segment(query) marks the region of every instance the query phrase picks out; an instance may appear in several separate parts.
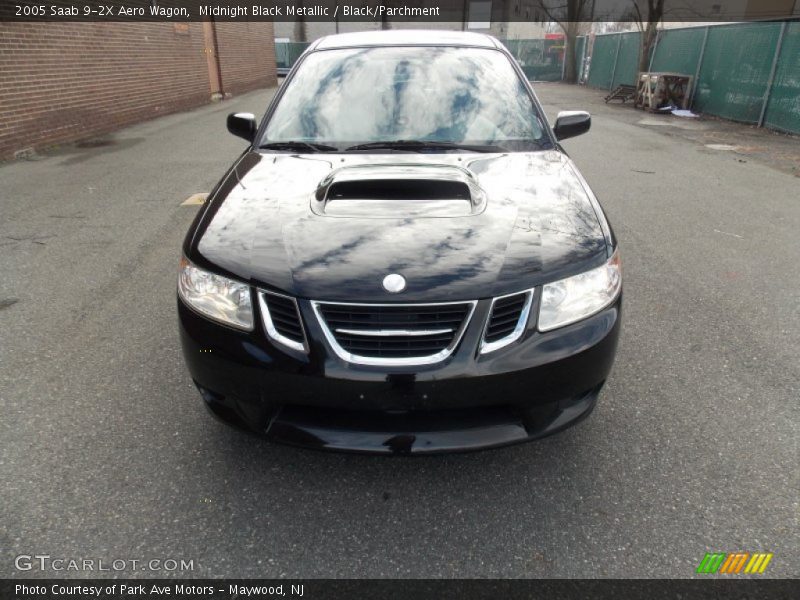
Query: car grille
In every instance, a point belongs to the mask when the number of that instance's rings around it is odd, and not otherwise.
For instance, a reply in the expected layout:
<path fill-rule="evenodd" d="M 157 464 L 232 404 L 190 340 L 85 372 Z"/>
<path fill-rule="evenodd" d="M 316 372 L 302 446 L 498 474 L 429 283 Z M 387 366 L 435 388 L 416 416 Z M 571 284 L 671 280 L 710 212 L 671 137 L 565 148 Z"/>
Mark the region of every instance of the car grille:
<path fill-rule="evenodd" d="M 485 353 L 498 349 L 518 339 L 522 334 L 526 326 L 532 299 L 532 291 L 525 292 L 497 298 L 493 301 L 483 340 L 481 351 Z"/>
<path fill-rule="evenodd" d="M 293 349 L 305 352 L 307 350 L 305 342 L 305 334 L 300 314 L 296 302 L 293 298 L 269 292 L 262 292 L 258 294 L 265 327 L 268 335 L 273 341 Z"/>
<path fill-rule="evenodd" d="M 492 342 L 497 341 L 511 334 L 514 330 L 519 320 L 520 315 L 526 303 L 527 295 L 523 293 L 499 299 L 494 303 L 486 332 L 485 339 L 488 342 Z"/>
<path fill-rule="evenodd" d="M 407 365 L 430 364 L 441 361 L 453 352 L 474 310 L 476 302 L 449 303 L 445 304 L 371 305 L 341 304 L 313 302 L 313 305 L 328 340 L 338 355 L 349 362 L 380 365 Z"/>

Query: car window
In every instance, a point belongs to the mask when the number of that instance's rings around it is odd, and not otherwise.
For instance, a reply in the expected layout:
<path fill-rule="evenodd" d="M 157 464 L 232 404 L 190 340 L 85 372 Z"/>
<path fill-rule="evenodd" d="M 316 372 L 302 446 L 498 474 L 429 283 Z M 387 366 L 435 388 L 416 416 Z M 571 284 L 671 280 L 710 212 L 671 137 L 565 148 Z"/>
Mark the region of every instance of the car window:
<path fill-rule="evenodd" d="M 356 144 L 400 140 L 414 140 L 481 145 L 498 145 L 511 150 L 528 150 L 550 145 L 542 120 L 526 88 L 504 53 L 490 49 L 447 47 L 374 47 L 319 51 L 308 54 L 290 81 L 269 121 L 262 142 L 302 141 L 330 145 L 342 149 Z"/>

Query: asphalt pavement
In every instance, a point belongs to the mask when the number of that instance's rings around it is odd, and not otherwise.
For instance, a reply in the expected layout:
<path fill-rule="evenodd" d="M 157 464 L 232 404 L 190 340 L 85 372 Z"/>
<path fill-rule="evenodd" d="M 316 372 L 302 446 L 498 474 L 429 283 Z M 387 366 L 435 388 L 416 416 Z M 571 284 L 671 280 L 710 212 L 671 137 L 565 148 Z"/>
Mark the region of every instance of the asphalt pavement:
<path fill-rule="evenodd" d="M 713 149 L 670 126 L 648 126 L 634 109 L 604 106 L 599 91 L 553 84 L 537 88 L 548 113 L 589 107 L 595 114 L 591 133 L 564 143 L 606 209 L 621 244 L 625 281 L 624 328 L 614 370 L 593 416 L 565 433 L 521 446 L 469 454 L 413 458 L 387 458 L 331 454 L 274 445 L 218 423 L 206 413 L 184 367 L 177 335 L 175 284 L 181 241 L 198 207 L 180 205 L 191 193 L 208 192 L 245 144 L 225 132 L 226 112 L 263 112 L 272 89 L 130 127 L 89 147 L 57 149 L 34 160 L 0 165 L 0 440 L 0 576 L 461 577 L 691 577 L 705 552 L 773 551 L 767 576 L 791 577 L 800 575 L 798 540 L 798 393 L 800 386 L 800 180 L 766 159 Z M 193 561 L 193 569 L 150 572 L 129 564 L 119 572 L 17 571 L 14 557 L 37 554 L 70 559 Z M 800 141 L 780 138 L 791 149 Z"/>

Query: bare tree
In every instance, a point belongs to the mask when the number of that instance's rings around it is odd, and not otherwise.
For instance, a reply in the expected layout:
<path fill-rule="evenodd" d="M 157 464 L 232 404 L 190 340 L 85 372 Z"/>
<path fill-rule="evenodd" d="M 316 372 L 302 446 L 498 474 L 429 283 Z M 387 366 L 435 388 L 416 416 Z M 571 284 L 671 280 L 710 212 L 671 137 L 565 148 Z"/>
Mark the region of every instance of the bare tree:
<path fill-rule="evenodd" d="M 535 4 L 550 20 L 558 23 L 565 35 L 565 61 L 564 80 L 574 84 L 577 80 L 577 72 L 575 62 L 576 40 L 582 28 L 583 23 L 591 20 L 594 0 L 536 0 Z"/>
<path fill-rule="evenodd" d="M 664 15 L 664 8 L 665 0 L 631 0 L 633 5 L 628 13 L 631 19 L 636 23 L 638 28 L 641 33 L 641 41 L 639 57 L 639 72 L 645 72 L 649 70 L 649 63 L 650 53 L 656 39 L 658 27 L 662 20 Z"/>
<path fill-rule="evenodd" d="M 298 15 L 294 24 L 294 42 L 306 42 L 308 37 L 307 32 L 307 24 L 304 15 Z M 303 0 L 298 1 L 298 5 L 301 9 L 304 5 Z"/>

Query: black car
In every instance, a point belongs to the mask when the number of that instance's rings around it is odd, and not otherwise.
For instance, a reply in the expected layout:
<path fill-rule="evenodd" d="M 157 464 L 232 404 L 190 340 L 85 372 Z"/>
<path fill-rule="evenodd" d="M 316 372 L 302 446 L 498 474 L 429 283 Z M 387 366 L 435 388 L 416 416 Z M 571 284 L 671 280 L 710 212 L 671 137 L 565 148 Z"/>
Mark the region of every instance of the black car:
<path fill-rule="evenodd" d="M 187 366 L 208 408 L 219 417 L 284 442 L 318 448 L 383 453 L 415 454 L 497 446 L 549 435 L 589 415 L 613 364 L 620 326 L 621 266 L 615 238 L 596 198 L 558 141 L 590 129 L 588 113 L 562 112 L 551 130 L 529 83 L 509 53 L 492 37 L 471 33 L 390 31 L 331 36 L 313 43 L 292 70 L 258 126 L 251 114 L 230 114 L 227 128 L 251 143 L 210 194 L 185 238 L 178 288 L 180 334 Z"/>

